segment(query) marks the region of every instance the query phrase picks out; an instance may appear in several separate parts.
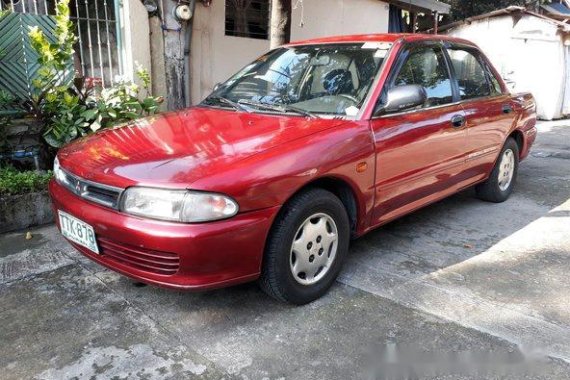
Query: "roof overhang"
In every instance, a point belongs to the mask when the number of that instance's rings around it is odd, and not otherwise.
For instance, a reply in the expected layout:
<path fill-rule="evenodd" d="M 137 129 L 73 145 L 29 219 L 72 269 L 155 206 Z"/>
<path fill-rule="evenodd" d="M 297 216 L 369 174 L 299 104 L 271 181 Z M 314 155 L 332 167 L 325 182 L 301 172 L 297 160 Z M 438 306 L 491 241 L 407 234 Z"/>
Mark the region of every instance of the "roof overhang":
<path fill-rule="evenodd" d="M 449 14 L 451 6 L 442 2 L 434 0 L 385 0 L 385 1 L 402 9 L 416 12 L 431 13 L 436 12 L 440 14 Z"/>

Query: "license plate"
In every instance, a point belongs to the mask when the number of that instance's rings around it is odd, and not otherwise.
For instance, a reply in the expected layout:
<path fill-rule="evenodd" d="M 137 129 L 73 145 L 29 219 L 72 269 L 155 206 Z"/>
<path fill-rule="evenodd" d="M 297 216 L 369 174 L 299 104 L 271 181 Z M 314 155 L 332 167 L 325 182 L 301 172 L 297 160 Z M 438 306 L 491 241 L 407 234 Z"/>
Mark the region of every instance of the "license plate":
<path fill-rule="evenodd" d="M 58 211 L 59 219 L 62 235 L 72 241 L 87 248 L 95 253 L 99 253 L 98 247 L 96 241 L 93 227 L 86 223 L 62 211 Z"/>

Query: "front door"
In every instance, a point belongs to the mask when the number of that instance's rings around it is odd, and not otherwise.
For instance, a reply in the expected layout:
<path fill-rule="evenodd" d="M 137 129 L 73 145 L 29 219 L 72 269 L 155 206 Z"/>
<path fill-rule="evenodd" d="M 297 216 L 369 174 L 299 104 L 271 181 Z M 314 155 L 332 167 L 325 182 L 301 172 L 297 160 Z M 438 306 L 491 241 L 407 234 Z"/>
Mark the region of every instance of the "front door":
<path fill-rule="evenodd" d="M 376 200 L 371 225 L 378 225 L 420 207 L 425 204 L 456 191 L 463 178 L 466 139 L 465 114 L 460 104 L 456 101 L 457 93 L 453 91 L 449 67 L 440 45 L 429 45 L 411 46 L 402 52 L 387 80 L 383 93 L 395 86 L 417 84 L 425 88 L 427 95 L 427 101 L 421 108 L 375 117 L 371 122 L 376 152 Z M 382 96 L 378 102 L 384 101 Z"/>

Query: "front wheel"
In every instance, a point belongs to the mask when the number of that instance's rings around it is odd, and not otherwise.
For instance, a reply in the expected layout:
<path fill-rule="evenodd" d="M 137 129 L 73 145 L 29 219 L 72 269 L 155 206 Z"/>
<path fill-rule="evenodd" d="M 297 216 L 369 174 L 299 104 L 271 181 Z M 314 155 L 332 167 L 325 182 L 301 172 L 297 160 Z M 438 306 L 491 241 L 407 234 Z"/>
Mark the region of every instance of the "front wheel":
<path fill-rule="evenodd" d="M 260 281 L 261 288 L 269 295 L 281 301 L 296 304 L 305 304 L 322 296 L 330 288 L 338 274 L 348 250 L 350 233 L 348 216 L 343 204 L 338 197 L 326 190 L 315 188 L 303 192 L 294 197 L 286 204 L 274 223 L 267 242 Z"/>
<path fill-rule="evenodd" d="M 519 150 L 516 142 L 513 138 L 508 138 L 490 175 L 486 181 L 476 186 L 476 192 L 478 197 L 483 200 L 497 203 L 505 201 L 510 195 L 514 187 L 518 171 L 519 159 Z"/>

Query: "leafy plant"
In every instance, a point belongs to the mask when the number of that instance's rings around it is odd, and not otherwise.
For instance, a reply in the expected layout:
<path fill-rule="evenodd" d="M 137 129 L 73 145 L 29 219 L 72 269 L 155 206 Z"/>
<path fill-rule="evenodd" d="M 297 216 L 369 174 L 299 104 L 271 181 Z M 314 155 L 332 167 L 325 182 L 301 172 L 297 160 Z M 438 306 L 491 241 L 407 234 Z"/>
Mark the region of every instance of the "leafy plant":
<path fill-rule="evenodd" d="M 55 18 L 56 24 L 54 31 L 56 42 L 52 43 L 48 40 L 44 33 L 36 26 L 30 29 L 29 35 L 32 47 L 38 55 L 38 63 L 42 66 L 38 71 L 38 76 L 32 82 L 34 92 L 31 97 L 31 104 L 32 110 L 41 115 L 44 102 L 53 102 L 66 94 L 73 78 L 70 74 L 70 62 L 72 62 L 74 52 L 73 45 L 78 41 L 72 31 L 73 27 L 70 17 L 69 0 L 61 0 L 56 3 L 57 10 Z"/>
<path fill-rule="evenodd" d="M 52 176 L 52 172 L 49 171 L 43 174 L 35 171 L 30 171 L 20 172 L 11 167 L 6 167 L 4 168 L 0 168 L 0 196 L 22 194 L 37 191 L 45 190 L 49 181 Z"/>
<path fill-rule="evenodd" d="M 12 117 L 2 112 L 15 103 L 15 98 L 6 92 L 1 90 L 0 91 L 0 152 L 8 148 L 8 144 L 7 137 L 8 133 L 8 129 L 11 124 Z"/>
<path fill-rule="evenodd" d="M 52 116 L 44 134 L 46 142 L 53 147 L 58 147 L 76 138 L 98 130 L 112 126 L 144 116 L 156 113 L 164 99 L 150 95 L 150 77 L 146 69 L 138 68 L 137 74 L 143 84 L 143 88 L 148 95 L 141 99 L 140 93 L 141 89 L 138 85 L 126 81 L 120 82 L 114 86 L 102 90 L 100 96 L 94 96 L 91 90 L 80 87 L 69 88 L 67 92 L 58 97 L 47 96 L 45 108 Z"/>
<path fill-rule="evenodd" d="M 73 25 L 69 18 L 69 0 L 59 0 L 57 5 L 56 27 L 54 33 L 57 42 L 51 44 L 42 31 L 35 27 L 30 30 L 29 34 L 33 48 L 39 57 L 38 61 L 41 65 L 38 76 L 32 83 L 33 93 L 29 103 L 29 108 L 32 114 L 42 120 L 46 126 L 43 135 L 46 142 L 52 147 L 57 148 L 77 138 L 107 127 L 155 113 L 163 100 L 161 97 L 155 97 L 151 95 L 150 76 L 148 71 L 139 66 L 135 72 L 142 83 L 143 97 L 140 86 L 130 82 L 123 81 L 110 88 L 103 89 L 100 96 L 95 96 L 90 85 L 86 85 L 86 80 L 74 79 L 69 66 L 74 54 L 73 47 L 77 40 L 72 31 Z"/>

